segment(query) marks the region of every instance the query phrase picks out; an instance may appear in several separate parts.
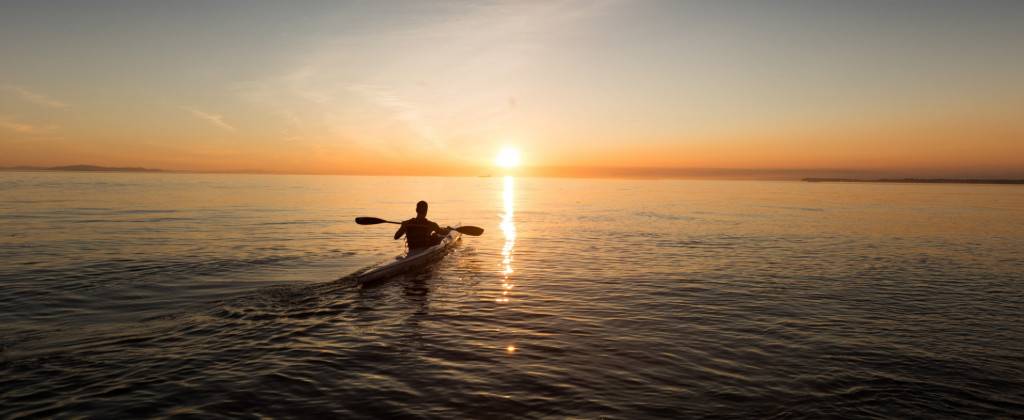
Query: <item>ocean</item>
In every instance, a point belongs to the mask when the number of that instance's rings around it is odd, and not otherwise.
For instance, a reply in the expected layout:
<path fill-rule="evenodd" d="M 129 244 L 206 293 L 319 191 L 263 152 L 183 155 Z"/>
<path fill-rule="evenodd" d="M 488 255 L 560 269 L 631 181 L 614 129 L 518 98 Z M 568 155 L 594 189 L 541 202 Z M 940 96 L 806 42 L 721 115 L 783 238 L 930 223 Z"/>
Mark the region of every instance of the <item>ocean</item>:
<path fill-rule="evenodd" d="M 790 181 L 639 180 L 498 177 L 381 177 L 127 173 L 0 172 L 0 417 L 246 417 L 433 418 L 924 417 L 1024 417 L 1024 187 L 1008 185 L 802 183 Z M 487 231 L 480 237 L 465 236 L 446 258 L 425 270 L 364 288 L 349 275 L 401 254 L 403 243 L 392 239 L 395 225 L 356 226 L 355 216 L 409 219 L 418 200 L 430 202 L 429 218 L 443 225 L 478 225 Z"/>

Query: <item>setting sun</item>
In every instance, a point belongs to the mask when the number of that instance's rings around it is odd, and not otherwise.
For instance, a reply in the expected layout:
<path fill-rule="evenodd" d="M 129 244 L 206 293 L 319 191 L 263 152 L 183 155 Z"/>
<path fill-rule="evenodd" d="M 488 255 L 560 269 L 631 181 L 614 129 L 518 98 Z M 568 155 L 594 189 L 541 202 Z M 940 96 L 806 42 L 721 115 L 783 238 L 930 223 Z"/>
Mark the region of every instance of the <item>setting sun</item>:
<path fill-rule="evenodd" d="M 497 166 L 504 168 L 511 168 L 519 166 L 520 162 L 520 154 L 517 149 L 509 147 L 505 147 L 497 154 L 496 161 Z"/>

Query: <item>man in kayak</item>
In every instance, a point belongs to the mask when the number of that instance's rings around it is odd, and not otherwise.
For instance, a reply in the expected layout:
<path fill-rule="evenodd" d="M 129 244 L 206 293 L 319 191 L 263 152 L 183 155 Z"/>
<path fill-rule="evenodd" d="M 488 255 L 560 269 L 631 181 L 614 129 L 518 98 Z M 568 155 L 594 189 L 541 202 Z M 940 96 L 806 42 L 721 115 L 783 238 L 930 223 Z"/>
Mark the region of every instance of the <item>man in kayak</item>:
<path fill-rule="evenodd" d="M 396 232 L 394 236 L 395 241 L 399 239 L 405 234 L 409 250 L 433 246 L 440 243 L 446 234 L 447 235 L 450 229 L 444 228 L 426 218 L 428 207 L 427 201 L 419 201 L 416 206 L 417 217 L 403 221 L 400 228 Z"/>

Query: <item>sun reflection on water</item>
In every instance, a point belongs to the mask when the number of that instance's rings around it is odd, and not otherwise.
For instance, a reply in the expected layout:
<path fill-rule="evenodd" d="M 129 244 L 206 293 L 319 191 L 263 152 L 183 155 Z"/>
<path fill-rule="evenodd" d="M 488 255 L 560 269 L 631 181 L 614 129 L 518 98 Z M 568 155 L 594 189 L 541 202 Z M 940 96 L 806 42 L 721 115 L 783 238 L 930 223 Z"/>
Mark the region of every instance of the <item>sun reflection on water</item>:
<path fill-rule="evenodd" d="M 505 237 L 505 241 L 502 250 L 502 260 L 501 264 L 502 272 L 502 296 L 495 300 L 500 303 L 507 303 L 509 300 L 509 292 L 514 286 L 510 275 L 514 272 L 512 267 L 513 257 L 513 253 L 516 237 L 516 230 L 514 222 L 514 177 L 505 175 L 504 179 L 503 200 L 504 210 L 500 227 Z"/>

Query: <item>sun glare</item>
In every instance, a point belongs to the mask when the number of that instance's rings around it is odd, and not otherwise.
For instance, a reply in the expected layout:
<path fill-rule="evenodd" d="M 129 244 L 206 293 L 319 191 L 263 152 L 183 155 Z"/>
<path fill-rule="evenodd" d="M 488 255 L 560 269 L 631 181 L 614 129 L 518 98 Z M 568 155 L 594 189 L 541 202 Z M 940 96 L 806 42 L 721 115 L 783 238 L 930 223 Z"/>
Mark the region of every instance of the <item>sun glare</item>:
<path fill-rule="evenodd" d="M 510 168 L 517 167 L 520 163 L 520 153 L 516 148 L 506 147 L 501 149 L 496 158 L 496 163 L 499 167 L 506 168 Z"/>

